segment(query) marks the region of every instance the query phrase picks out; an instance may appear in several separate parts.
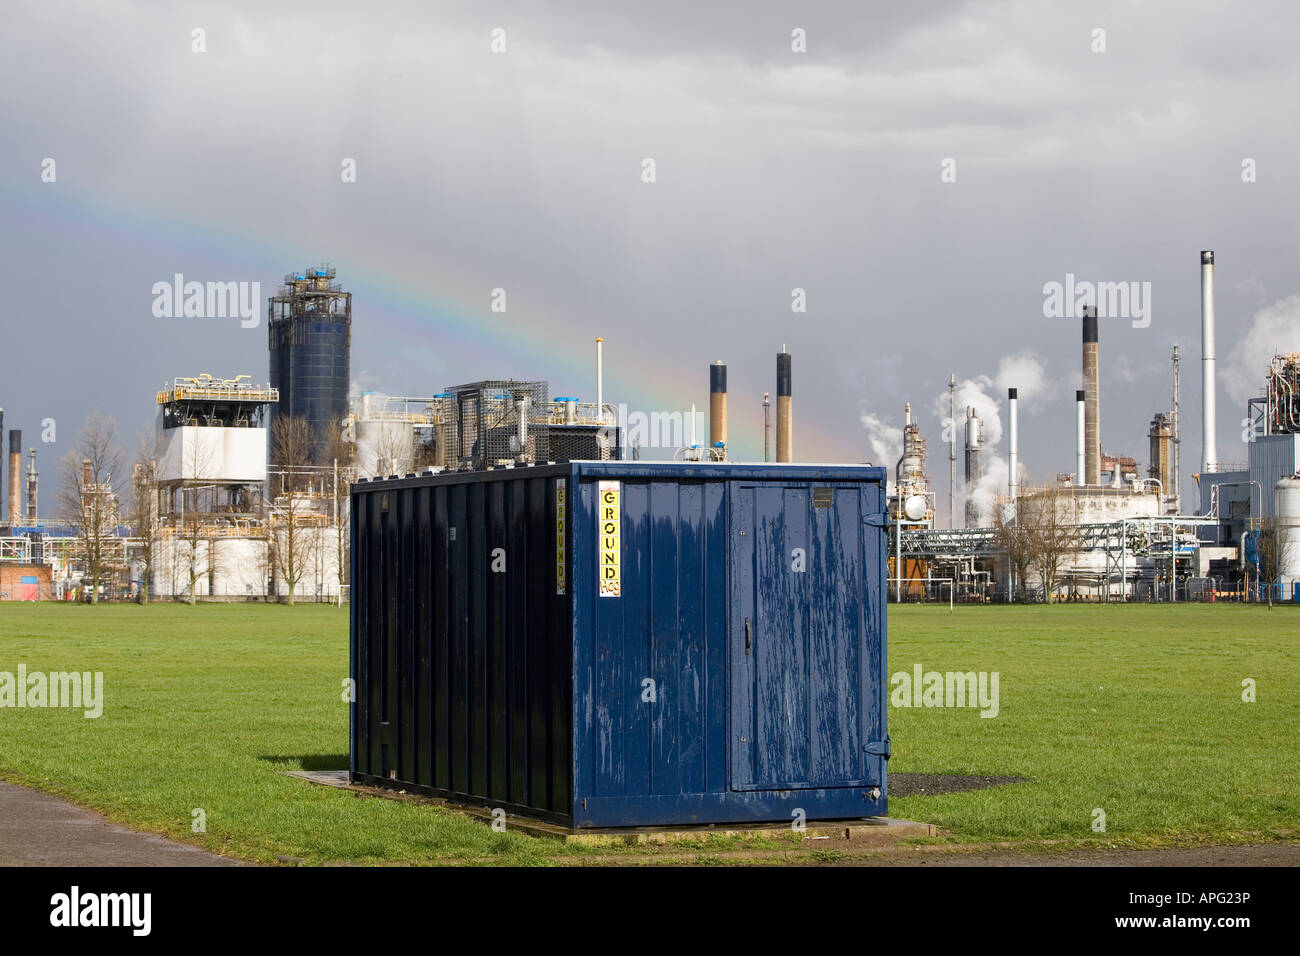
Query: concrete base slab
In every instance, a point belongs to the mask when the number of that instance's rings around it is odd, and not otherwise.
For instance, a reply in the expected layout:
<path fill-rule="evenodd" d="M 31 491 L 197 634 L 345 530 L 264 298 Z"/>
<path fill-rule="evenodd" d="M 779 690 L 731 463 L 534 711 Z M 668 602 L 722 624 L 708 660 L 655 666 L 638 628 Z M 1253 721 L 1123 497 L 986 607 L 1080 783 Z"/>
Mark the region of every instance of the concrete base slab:
<path fill-rule="evenodd" d="M 507 829 L 538 837 L 558 840 L 570 844 L 593 845 L 634 845 L 706 840 L 714 836 L 749 838 L 781 838 L 793 833 L 789 823 L 733 824 L 589 830 L 569 828 L 512 814 L 506 814 Z M 931 824 L 880 817 L 831 821 L 809 821 L 800 833 L 804 839 L 850 840 L 865 845 L 883 845 L 903 839 L 938 836 L 938 828 Z M 287 775 L 298 777 L 317 784 L 349 790 L 358 794 L 446 806 L 490 824 L 494 819 L 491 809 L 458 803 L 447 799 L 414 794 L 399 790 L 355 784 L 349 781 L 347 771 L 285 771 Z"/>

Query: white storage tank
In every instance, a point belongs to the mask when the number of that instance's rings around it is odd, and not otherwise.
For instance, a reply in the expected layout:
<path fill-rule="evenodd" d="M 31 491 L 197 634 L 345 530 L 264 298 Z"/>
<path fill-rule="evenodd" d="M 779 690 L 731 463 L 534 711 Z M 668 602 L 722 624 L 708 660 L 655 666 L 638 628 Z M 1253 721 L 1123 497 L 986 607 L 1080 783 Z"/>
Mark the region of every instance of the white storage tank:
<path fill-rule="evenodd" d="M 355 422 L 355 434 L 356 446 L 355 461 L 359 477 L 400 475 L 412 469 L 414 456 L 414 432 L 412 424 L 405 416 L 385 411 L 383 402 L 376 400 L 367 393 L 362 396 L 362 409 Z"/>
<path fill-rule="evenodd" d="M 1284 599 L 1293 596 L 1296 581 L 1300 580 L 1300 475 L 1280 479 L 1274 486 L 1274 499 L 1277 533 L 1279 575 Z"/>
<path fill-rule="evenodd" d="M 270 567 L 267 541 L 262 537 L 214 537 L 210 544 L 210 593 L 215 596 L 230 597 L 253 597 L 266 595 Z"/>

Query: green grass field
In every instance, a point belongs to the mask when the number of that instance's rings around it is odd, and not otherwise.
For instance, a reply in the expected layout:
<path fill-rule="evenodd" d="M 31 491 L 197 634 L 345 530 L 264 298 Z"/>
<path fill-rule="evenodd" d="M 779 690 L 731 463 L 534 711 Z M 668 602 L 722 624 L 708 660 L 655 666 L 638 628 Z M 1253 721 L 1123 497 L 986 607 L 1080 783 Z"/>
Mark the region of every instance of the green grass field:
<path fill-rule="evenodd" d="M 1013 842 L 1027 846 L 1100 844 L 1145 846 L 1300 839 L 1300 614 L 1294 607 L 1194 606 L 972 608 L 908 607 L 890 609 L 890 671 L 998 671 L 1001 713 L 983 720 L 975 709 L 891 709 L 892 772 L 1013 775 L 1029 782 L 945 796 L 891 797 L 891 816 L 939 823 L 959 843 Z M 512 832 L 495 833 L 481 822 L 441 807 L 358 797 L 283 775 L 287 769 L 336 769 L 346 766 L 348 720 L 340 683 L 347 675 L 347 611 L 325 606 L 179 605 L 132 606 L 0 605 L 0 671 L 103 670 L 107 700 L 102 718 L 87 721 L 78 710 L 0 709 L 0 778 L 62 795 L 131 825 L 253 861 L 538 863 L 599 862 L 610 850 L 570 847 Z M 206 812 L 206 833 L 190 829 L 195 808 Z M 1106 812 L 1106 833 L 1092 832 L 1095 808 Z M 1242 701 L 1244 678 L 1255 681 L 1257 701 Z M 723 853 L 731 844 L 719 838 L 709 848 Z"/>

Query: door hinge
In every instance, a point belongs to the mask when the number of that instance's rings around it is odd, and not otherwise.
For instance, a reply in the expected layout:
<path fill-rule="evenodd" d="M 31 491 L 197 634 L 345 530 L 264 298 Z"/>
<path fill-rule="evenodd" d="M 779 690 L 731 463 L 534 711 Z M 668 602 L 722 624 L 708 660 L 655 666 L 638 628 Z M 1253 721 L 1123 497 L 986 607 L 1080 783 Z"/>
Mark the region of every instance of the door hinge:
<path fill-rule="evenodd" d="M 885 512 L 864 514 L 863 520 L 865 524 L 875 527 L 889 527 L 888 514 Z"/>
<path fill-rule="evenodd" d="M 870 755 L 883 757 L 888 760 L 892 755 L 890 738 L 887 736 L 883 741 L 873 741 L 869 742 L 864 745 L 864 752 Z"/>

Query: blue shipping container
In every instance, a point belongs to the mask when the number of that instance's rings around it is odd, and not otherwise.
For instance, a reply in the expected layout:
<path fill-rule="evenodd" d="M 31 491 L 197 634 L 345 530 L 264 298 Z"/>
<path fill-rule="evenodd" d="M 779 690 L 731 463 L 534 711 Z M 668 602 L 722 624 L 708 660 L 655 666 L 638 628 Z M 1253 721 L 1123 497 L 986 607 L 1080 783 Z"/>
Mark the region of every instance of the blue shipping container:
<path fill-rule="evenodd" d="M 703 824 L 855 818 L 886 813 L 885 470 L 866 466 L 763 465 L 593 461 L 360 482 L 352 488 L 352 673 L 357 683 L 351 734 L 351 776 L 357 782 L 400 787 L 583 827 Z"/>

